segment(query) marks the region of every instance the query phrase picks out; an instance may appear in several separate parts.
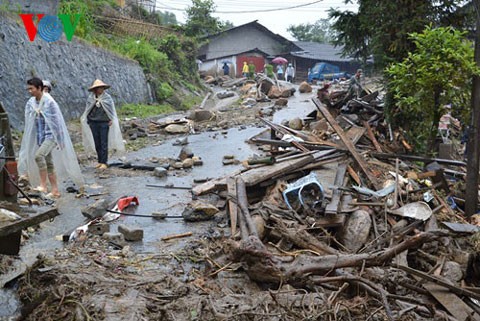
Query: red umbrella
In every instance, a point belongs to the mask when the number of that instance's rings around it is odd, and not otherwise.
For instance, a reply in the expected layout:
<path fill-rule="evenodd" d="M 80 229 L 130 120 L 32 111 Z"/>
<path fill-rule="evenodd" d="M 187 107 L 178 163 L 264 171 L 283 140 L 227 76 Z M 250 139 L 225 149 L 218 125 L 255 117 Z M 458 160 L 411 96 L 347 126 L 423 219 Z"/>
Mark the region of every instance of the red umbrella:
<path fill-rule="evenodd" d="M 277 57 L 273 59 L 272 62 L 272 63 L 279 64 L 285 64 L 289 61 L 288 60 L 282 57 Z"/>

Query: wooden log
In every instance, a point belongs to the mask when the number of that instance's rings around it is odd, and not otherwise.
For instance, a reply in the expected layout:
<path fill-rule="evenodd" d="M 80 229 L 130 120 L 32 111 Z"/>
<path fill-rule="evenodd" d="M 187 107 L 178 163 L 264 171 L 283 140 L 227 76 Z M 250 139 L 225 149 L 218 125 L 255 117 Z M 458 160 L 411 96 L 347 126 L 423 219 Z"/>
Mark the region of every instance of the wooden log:
<path fill-rule="evenodd" d="M 383 265 L 392 260 L 397 254 L 410 249 L 415 249 L 430 241 L 436 240 L 440 237 L 448 235 L 448 233 L 441 231 L 433 231 L 431 232 L 423 232 L 403 241 L 397 245 L 375 253 L 354 254 L 348 255 L 337 254 L 314 257 L 310 255 L 300 254 L 296 255 L 296 259 L 288 263 L 283 262 L 270 254 L 264 253 L 251 257 L 239 246 L 233 248 L 234 257 L 245 263 L 245 268 L 247 273 L 251 279 L 260 282 L 278 283 L 282 282 L 285 283 L 294 282 L 299 285 L 302 281 L 306 283 L 311 275 L 323 275 L 336 269 L 348 267 L 375 266 Z"/>
<path fill-rule="evenodd" d="M 320 254 L 335 254 L 339 252 L 326 244 L 320 241 L 312 235 L 306 231 L 304 227 L 300 226 L 299 224 L 293 223 L 293 227 L 287 227 L 281 219 L 271 215 L 270 219 L 274 222 L 275 226 L 275 231 L 287 240 L 302 249 L 307 249 L 316 252 Z"/>
<path fill-rule="evenodd" d="M 338 124 L 323 104 L 317 99 L 313 98 L 312 100 L 318 109 L 329 123 L 338 135 L 343 143 L 347 148 L 359 166 L 362 170 L 373 187 L 378 190 L 381 187 L 377 180 L 372 174 L 368 168 L 364 160 L 360 154 L 356 150 L 354 146 L 350 140 L 346 137 L 344 132 L 342 128 Z"/>
<path fill-rule="evenodd" d="M 238 214 L 237 209 L 237 204 L 234 200 L 237 196 L 236 187 L 236 183 L 234 178 L 229 177 L 228 179 L 227 177 L 227 186 L 228 196 L 227 200 L 228 204 L 228 210 L 230 219 L 231 229 L 231 237 L 234 237 L 236 233 L 237 221 Z"/>
<path fill-rule="evenodd" d="M 194 234 L 191 232 L 184 232 L 186 233 L 175 234 L 167 236 L 161 238 L 162 241 L 165 241 L 173 239 L 186 237 L 191 236 Z"/>
<path fill-rule="evenodd" d="M 254 223 L 250 215 L 248 208 L 248 202 L 245 182 L 243 180 L 241 177 L 236 177 L 236 185 L 237 199 L 238 207 L 240 210 L 240 214 L 243 218 L 245 222 L 248 229 L 248 236 L 254 236 L 258 238 L 258 234 Z"/>
<path fill-rule="evenodd" d="M 372 142 L 375 148 L 379 153 L 383 153 L 383 151 L 374 134 L 372 129 L 370 125 L 367 121 L 363 121 L 363 124 L 367 130 L 367 135 Z"/>
<path fill-rule="evenodd" d="M 0 226 L 0 237 L 6 236 L 13 233 L 18 232 L 28 227 L 33 226 L 45 221 L 53 218 L 59 215 L 57 208 L 49 208 L 42 212 L 34 214 L 28 217 L 22 219 L 18 221 L 3 223 Z"/>

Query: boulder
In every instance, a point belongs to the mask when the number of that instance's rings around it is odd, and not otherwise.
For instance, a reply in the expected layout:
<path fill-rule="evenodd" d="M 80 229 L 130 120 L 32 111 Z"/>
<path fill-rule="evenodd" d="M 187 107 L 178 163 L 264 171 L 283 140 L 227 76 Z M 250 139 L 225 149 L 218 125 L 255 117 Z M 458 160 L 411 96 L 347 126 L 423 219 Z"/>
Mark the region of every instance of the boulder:
<path fill-rule="evenodd" d="M 276 86 L 272 86 L 267 95 L 269 99 L 276 99 L 281 97 L 281 93 L 280 89 Z"/>
<path fill-rule="evenodd" d="M 214 119 L 215 115 L 214 113 L 208 110 L 204 110 L 198 109 L 190 112 L 189 117 L 189 119 L 194 120 L 192 121 L 200 122 L 209 120 Z"/>
<path fill-rule="evenodd" d="M 183 168 L 192 168 L 194 164 L 194 162 L 192 158 L 188 158 L 184 160 L 183 159 L 182 166 L 183 164 Z"/>
<path fill-rule="evenodd" d="M 292 96 L 293 96 L 293 95 L 295 91 L 294 87 L 289 89 L 282 89 L 280 96 L 280 97 L 284 98 L 288 98 Z"/>
<path fill-rule="evenodd" d="M 288 103 L 288 99 L 284 98 L 280 98 L 275 101 L 275 106 L 286 106 Z"/>
<path fill-rule="evenodd" d="M 189 132 L 189 128 L 187 125 L 171 124 L 167 126 L 166 125 L 165 130 L 166 132 L 172 134 L 182 134 L 187 133 Z"/>
<path fill-rule="evenodd" d="M 209 220 L 213 218 L 215 214 L 219 212 L 218 208 L 208 203 L 200 201 L 194 201 L 189 203 L 185 209 L 182 214 L 184 220 L 191 222 L 200 221 L 204 221 Z"/>
<path fill-rule="evenodd" d="M 188 158 L 192 158 L 194 155 L 194 154 L 190 147 L 186 146 L 183 146 L 179 154 L 178 159 L 182 161 L 183 161 Z"/>
<path fill-rule="evenodd" d="M 118 225 L 118 233 L 119 231 L 123 235 L 125 240 L 130 241 L 139 241 L 143 239 L 144 232 L 143 229 L 137 227 L 133 227 L 127 226 L 123 224 Z"/>
<path fill-rule="evenodd" d="M 316 121 L 309 124 L 310 129 L 311 131 L 320 132 L 326 132 L 328 129 L 328 124 L 326 120 L 325 119 L 321 119 L 323 120 Z"/>
<path fill-rule="evenodd" d="M 156 167 L 153 172 L 153 175 L 157 177 L 166 177 L 168 172 L 167 169 L 166 169 L 162 167 Z"/>
<path fill-rule="evenodd" d="M 86 217 L 90 219 L 101 217 L 106 213 L 106 209 L 108 208 L 109 204 L 107 200 L 105 199 L 100 199 L 95 202 L 81 209 L 81 213 Z"/>
<path fill-rule="evenodd" d="M 303 127 L 303 123 L 301 119 L 297 117 L 292 119 L 288 122 L 288 127 L 295 130 L 301 130 Z"/>
<path fill-rule="evenodd" d="M 306 82 L 305 81 L 303 82 L 299 85 L 299 92 L 302 93 L 311 93 L 312 91 L 312 86 Z"/>
<path fill-rule="evenodd" d="M 361 249 L 368 239 L 372 223 L 371 218 L 368 212 L 364 210 L 357 210 L 350 215 L 341 230 L 339 234 L 339 239 L 341 243 L 345 246 L 345 248 L 354 253 Z"/>

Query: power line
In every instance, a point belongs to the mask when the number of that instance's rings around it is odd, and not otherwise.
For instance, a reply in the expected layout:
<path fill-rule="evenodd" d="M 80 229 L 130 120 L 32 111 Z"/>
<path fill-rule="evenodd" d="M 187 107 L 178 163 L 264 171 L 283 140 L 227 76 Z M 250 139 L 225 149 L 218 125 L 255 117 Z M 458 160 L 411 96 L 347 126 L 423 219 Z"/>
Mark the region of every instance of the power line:
<path fill-rule="evenodd" d="M 219 11 L 215 10 L 214 13 L 230 14 L 249 13 L 253 13 L 270 12 L 288 10 L 305 7 L 322 1 L 324 0 L 319 0 L 308 3 L 294 6 L 280 8 L 276 8 L 259 10 L 249 10 L 227 11 Z M 160 4 L 164 6 L 165 7 L 158 6 L 157 8 L 170 10 L 181 11 L 185 12 L 185 9 L 175 8 L 164 4 Z"/>

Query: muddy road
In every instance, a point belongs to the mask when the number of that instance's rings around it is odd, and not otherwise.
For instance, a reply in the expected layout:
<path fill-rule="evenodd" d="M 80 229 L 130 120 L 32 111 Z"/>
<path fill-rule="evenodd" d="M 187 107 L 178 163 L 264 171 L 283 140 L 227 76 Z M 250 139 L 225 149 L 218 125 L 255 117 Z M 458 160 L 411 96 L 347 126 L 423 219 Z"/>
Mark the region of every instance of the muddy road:
<path fill-rule="evenodd" d="M 119 256 L 118 252 L 97 240 L 88 240 L 81 244 L 68 244 L 58 240 L 60 236 L 85 223 L 85 218 L 79 210 L 99 198 L 116 199 L 122 196 L 137 196 L 141 205 L 128 209 L 130 213 L 149 215 L 153 212 L 160 212 L 172 216 L 180 216 L 186 204 L 193 199 L 190 190 L 166 188 L 147 187 L 146 184 L 192 187 L 195 180 L 221 177 L 240 168 L 242 164 L 222 165 L 223 155 L 234 155 L 237 160 L 245 160 L 254 154 L 263 153 L 245 142 L 251 137 L 266 129 L 252 118 L 258 109 L 272 103 L 265 103 L 246 112 L 237 106 L 225 112 L 230 106 L 236 103 L 238 96 L 208 104 L 205 107 L 222 115 L 216 119 L 229 119 L 238 124 L 248 124 L 224 129 L 217 128 L 214 123 L 210 126 L 203 126 L 199 132 L 188 135 L 188 147 L 203 160 L 203 166 L 196 166 L 191 169 L 169 170 L 166 178 L 155 178 L 150 171 L 139 171 L 112 167 L 101 173 L 94 169 L 95 162 L 83 162 L 82 167 L 85 178 L 90 191 L 97 191 L 106 195 L 89 198 L 78 198 L 64 191 L 62 197 L 56 202 L 61 215 L 52 221 L 43 223 L 39 229 L 28 233 L 29 239 L 23 244 L 19 257 L 13 264 L 17 266 L 31 265 L 39 256 L 56 258 L 50 266 L 55 271 L 57 267 L 62 266 L 64 271 L 83 271 L 72 258 L 85 255 L 84 261 L 98 261 L 98 257 Z M 185 249 L 192 251 L 205 239 L 217 238 L 229 233 L 228 224 L 223 211 L 213 221 L 189 223 L 179 218 L 156 220 L 149 218 L 128 216 L 111 223 L 110 231 L 116 232 L 119 224 L 139 227 L 145 231 L 143 241 L 128 243 L 126 259 L 134 256 L 146 264 L 137 269 L 148 272 L 144 276 L 139 275 L 135 282 L 155 278 L 165 280 L 177 290 L 186 287 L 180 283 L 192 278 L 192 274 L 196 269 L 193 261 L 180 259 L 172 253 L 184 253 Z M 173 142 L 186 135 L 170 135 L 160 144 L 151 144 L 139 150 L 127 153 L 125 159 L 132 162 L 145 162 L 153 158 L 177 158 L 182 146 L 175 146 Z M 294 96 L 289 98 L 288 106 L 276 112 L 272 118 L 276 122 L 307 114 L 316 108 L 310 101 L 313 93 L 303 94 L 296 92 Z M 10 317 L 18 316 L 21 309 L 15 281 L 10 288 L 0 292 L 0 320 Z M 145 306 L 138 306 L 127 309 L 133 314 L 125 314 L 123 320 L 148 319 L 160 316 L 164 311 L 145 319 Z M 168 242 L 161 241 L 163 236 L 192 232 L 191 237 Z M 102 315 L 101 319 L 118 319 L 120 314 L 113 307 L 110 314 Z M 127 300 L 138 298 L 138 293 L 126 292 L 125 296 L 117 293 L 117 297 Z M 178 309 L 189 305 L 188 301 L 178 303 Z M 244 280 L 239 283 L 233 282 L 235 286 L 245 287 Z M 57 261 L 59 254 L 61 258 L 69 257 L 65 262 Z M 87 276 L 91 266 L 87 264 L 84 270 Z M 198 300 L 193 300 L 191 304 L 200 304 Z M 108 302 L 108 295 L 104 296 L 103 301 Z M 65 282 L 76 282 L 70 278 Z M 128 287 L 128 282 L 122 286 Z M 103 282 L 98 282 L 101 288 Z M 158 272 L 153 274 L 151 269 Z M 171 276 L 178 274 L 178 278 Z M 180 270 L 185 273 L 176 273 Z"/>

